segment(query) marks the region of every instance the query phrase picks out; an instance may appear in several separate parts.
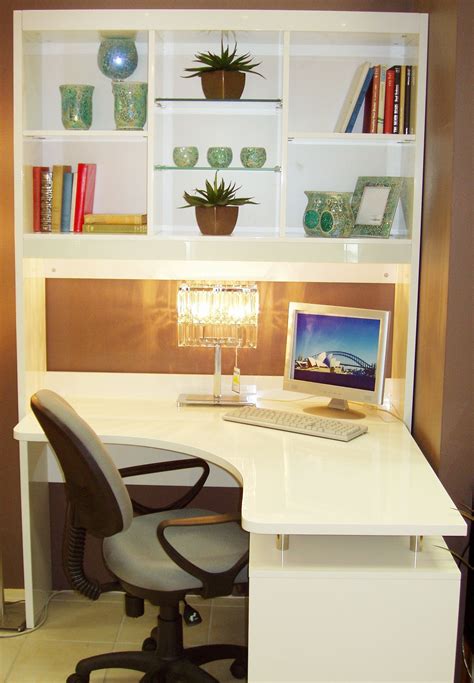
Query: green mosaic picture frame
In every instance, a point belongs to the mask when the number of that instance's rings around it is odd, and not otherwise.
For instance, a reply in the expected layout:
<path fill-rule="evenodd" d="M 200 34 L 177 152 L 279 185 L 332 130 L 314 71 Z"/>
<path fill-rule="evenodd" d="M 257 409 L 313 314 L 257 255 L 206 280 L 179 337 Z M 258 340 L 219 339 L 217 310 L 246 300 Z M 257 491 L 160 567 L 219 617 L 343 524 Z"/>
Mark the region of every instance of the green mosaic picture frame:
<path fill-rule="evenodd" d="M 351 202 L 354 218 L 354 226 L 350 237 L 372 237 L 389 238 L 395 213 L 400 200 L 405 179 L 401 177 L 384 176 L 380 177 L 374 176 L 362 176 L 358 178 Z M 364 217 L 370 210 L 370 201 L 377 205 L 374 214 L 374 222 L 365 221 L 357 222 L 359 217 L 359 211 L 366 190 L 371 188 L 385 190 L 389 192 L 373 193 L 373 201 L 367 192 L 363 209 Z"/>

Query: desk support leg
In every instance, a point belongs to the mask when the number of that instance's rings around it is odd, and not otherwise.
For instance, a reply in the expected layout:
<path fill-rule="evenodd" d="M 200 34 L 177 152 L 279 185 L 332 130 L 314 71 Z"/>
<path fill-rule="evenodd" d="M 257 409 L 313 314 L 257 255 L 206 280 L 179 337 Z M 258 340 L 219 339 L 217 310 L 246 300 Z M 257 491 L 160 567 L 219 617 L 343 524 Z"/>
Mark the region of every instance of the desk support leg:
<path fill-rule="evenodd" d="M 287 534 L 277 534 L 276 537 L 276 547 L 278 550 L 285 551 L 289 549 L 289 535 Z"/>
<path fill-rule="evenodd" d="M 27 628 L 33 628 L 38 622 L 43 609 L 47 602 L 52 588 L 51 573 L 49 498 L 48 471 L 48 451 L 45 443 L 21 442 L 20 447 L 21 510 L 22 514 L 23 552 L 25 593 L 25 612 Z"/>
<path fill-rule="evenodd" d="M 423 543 L 424 537 L 422 536 L 410 536 L 410 550 L 415 553 L 420 552 L 423 550 Z"/>

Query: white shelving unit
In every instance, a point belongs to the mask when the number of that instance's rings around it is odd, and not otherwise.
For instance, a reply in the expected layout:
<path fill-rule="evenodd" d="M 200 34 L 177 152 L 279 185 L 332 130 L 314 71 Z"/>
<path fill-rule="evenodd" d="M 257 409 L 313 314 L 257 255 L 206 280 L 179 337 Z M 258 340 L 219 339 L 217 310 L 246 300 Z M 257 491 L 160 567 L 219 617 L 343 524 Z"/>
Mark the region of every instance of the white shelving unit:
<path fill-rule="evenodd" d="M 20 416 L 25 412 L 29 397 L 46 373 L 44 286 L 47 277 L 141 278 L 203 277 L 231 270 L 236 276 L 272 280 L 396 283 L 396 305 L 393 323 L 393 405 L 410 425 L 415 344 L 422 185 L 427 32 L 427 15 L 396 13 L 174 10 L 54 11 L 15 11 L 15 216 L 16 224 Z M 148 235 L 32 234 L 31 165 L 76 164 L 82 161 L 98 164 L 94 212 L 148 213 Z M 390 238 L 319 239 L 306 237 L 301 223 L 306 203 L 305 190 L 353 191 L 359 175 L 403 176 L 413 180 L 412 218 L 405 223 L 400 210 Z M 332 132 L 356 67 L 362 62 L 418 65 L 416 135 L 370 135 L 361 133 L 360 120 L 351 135 Z M 129 79 L 148 82 L 147 124 L 143 131 L 115 131 L 111 83 L 97 68 L 97 54 L 102 31 L 135 31 L 139 60 L 136 72 Z M 198 232 L 192 209 L 181 209 L 183 192 L 199 186 L 216 171 L 207 167 L 206 148 L 220 144 L 233 148 L 232 166 L 218 173 L 242 186 L 241 194 L 254 197 L 258 205 L 241 207 L 236 231 L 228 238 L 205 237 Z M 197 52 L 219 50 L 222 32 L 237 40 L 239 52 L 251 52 L 263 77 L 248 75 L 242 101 L 231 102 L 204 101 L 198 78 L 183 78 Z M 92 129 L 83 132 L 63 130 L 61 123 L 59 85 L 63 83 L 88 83 L 95 86 Z M 197 145 L 200 156 L 196 169 L 172 169 L 172 148 L 178 145 Z M 267 165 L 257 172 L 240 168 L 240 148 L 255 145 L 267 148 Z"/>

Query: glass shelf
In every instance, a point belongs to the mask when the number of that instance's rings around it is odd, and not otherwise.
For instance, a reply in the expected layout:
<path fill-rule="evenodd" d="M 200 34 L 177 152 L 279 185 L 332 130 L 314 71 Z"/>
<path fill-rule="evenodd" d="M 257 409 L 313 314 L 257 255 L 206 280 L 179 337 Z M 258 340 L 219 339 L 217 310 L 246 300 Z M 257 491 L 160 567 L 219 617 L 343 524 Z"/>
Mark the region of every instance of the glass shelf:
<path fill-rule="evenodd" d="M 223 168 L 218 168 L 207 166 L 180 167 L 169 165 L 162 165 L 158 164 L 153 166 L 155 171 L 164 171 L 168 170 L 173 171 L 215 171 L 213 172 L 222 171 L 232 171 L 263 172 L 273 172 L 277 173 L 281 172 L 280 166 L 255 168 L 239 167 L 240 166 L 235 167 L 231 166 Z"/>
<path fill-rule="evenodd" d="M 155 98 L 155 103 L 159 106 L 163 103 L 182 103 L 191 102 L 195 103 L 199 102 L 204 103 L 218 103 L 222 104 L 229 103 L 256 103 L 281 105 L 283 101 L 279 98 L 269 99 L 251 98 L 227 99 L 195 98 Z"/>
<path fill-rule="evenodd" d="M 194 107 L 197 112 L 218 111 L 222 113 L 232 113 L 237 110 L 242 113 L 255 111 L 264 112 L 276 112 L 281 110 L 282 106 L 282 100 L 277 98 L 275 99 L 217 99 L 195 98 L 155 98 L 156 112 L 163 111 L 175 112 L 180 111 L 187 112 L 193 110 Z"/>

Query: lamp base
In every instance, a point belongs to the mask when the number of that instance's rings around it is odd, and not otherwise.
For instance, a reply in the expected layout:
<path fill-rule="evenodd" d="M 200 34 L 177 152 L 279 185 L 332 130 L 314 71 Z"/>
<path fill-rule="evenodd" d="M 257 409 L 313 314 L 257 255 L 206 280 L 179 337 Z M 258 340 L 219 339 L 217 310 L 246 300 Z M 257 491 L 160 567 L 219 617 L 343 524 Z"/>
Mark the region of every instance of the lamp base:
<path fill-rule="evenodd" d="M 235 406 L 233 407 L 255 405 L 256 403 L 256 395 L 241 395 L 237 394 L 229 395 L 222 395 L 217 397 L 211 394 L 179 394 L 177 401 L 177 405 L 180 406 L 188 405 L 227 406 Z"/>

